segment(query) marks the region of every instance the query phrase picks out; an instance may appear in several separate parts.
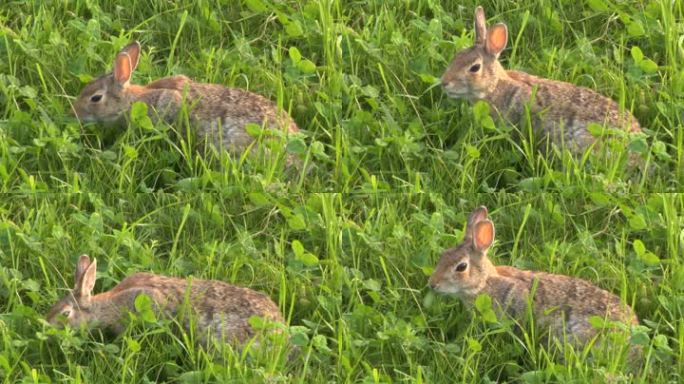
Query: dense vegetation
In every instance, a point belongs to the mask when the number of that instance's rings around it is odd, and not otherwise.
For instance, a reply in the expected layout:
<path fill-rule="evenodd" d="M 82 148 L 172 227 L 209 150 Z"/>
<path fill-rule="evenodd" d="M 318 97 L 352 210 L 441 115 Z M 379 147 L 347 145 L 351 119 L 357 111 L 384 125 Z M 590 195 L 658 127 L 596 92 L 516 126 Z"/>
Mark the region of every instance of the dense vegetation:
<path fill-rule="evenodd" d="M 644 129 L 644 135 L 615 138 L 610 151 L 573 159 L 566 152 L 541 156 L 527 140 L 518 141 L 515 127 L 490 120 L 486 105 L 446 99 L 437 81 L 454 53 L 471 44 L 474 2 L 432 1 L 273 1 L 261 0 L 41 1 L 25 0 L 0 3 L 0 336 L 0 377 L 6 383 L 23 382 L 402 382 L 680 382 L 684 375 L 684 194 L 684 136 L 683 3 L 675 0 L 615 2 L 611 0 L 515 2 L 489 1 L 482 3 L 491 22 L 507 22 L 511 40 L 501 60 L 508 67 L 593 88 L 632 110 Z M 541 347 L 534 336 L 514 332 L 510 324 L 477 315 L 487 308 L 468 309 L 452 298 L 436 295 L 426 287 L 427 278 L 442 250 L 461 241 L 466 215 L 477 205 L 487 205 L 498 232 L 491 258 L 498 263 L 583 277 L 614 293 L 634 307 L 643 324 L 631 342 L 644 345 L 644 368 L 629 376 L 628 364 L 611 350 L 589 356 L 578 351 Z M 291 342 L 301 346 L 301 354 L 290 362 L 276 351 L 251 357 L 226 348 L 202 351 L 162 319 L 136 318 L 123 336 L 54 329 L 43 322 L 45 312 L 72 284 L 76 258 L 83 252 L 99 259 L 97 293 L 110 288 L 130 273 L 140 271 L 218 279 L 259 289 L 277 301 L 291 324 Z M 249 89 L 269 97 L 291 113 L 304 132 L 287 142 L 269 141 L 272 157 L 200 157 L 178 126 L 154 125 L 137 107 L 126 130 L 79 124 L 71 115 L 71 103 L 88 80 L 109 70 L 116 51 L 133 39 L 141 41 L 144 53 L 134 79 L 140 83 L 172 74 Z M 625 163 L 627 151 L 640 154 L 650 170 L 629 170 Z M 300 155 L 309 172 L 284 167 L 284 151 Z"/>

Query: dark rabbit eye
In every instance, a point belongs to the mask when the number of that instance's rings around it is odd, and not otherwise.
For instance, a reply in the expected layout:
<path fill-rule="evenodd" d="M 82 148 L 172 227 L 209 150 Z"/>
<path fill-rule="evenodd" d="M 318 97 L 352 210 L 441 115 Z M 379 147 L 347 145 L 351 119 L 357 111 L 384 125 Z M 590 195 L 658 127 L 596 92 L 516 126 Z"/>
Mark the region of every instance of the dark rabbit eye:
<path fill-rule="evenodd" d="M 467 263 L 466 262 L 462 262 L 458 264 L 455 269 L 457 272 L 461 272 L 465 271 L 467 267 Z"/>
<path fill-rule="evenodd" d="M 97 95 L 93 95 L 90 99 L 91 102 L 98 102 L 102 99 L 102 95 L 100 94 L 95 94 Z"/>
<path fill-rule="evenodd" d="M 61 316 L 62 314 L 63 316 L 68 318 L 71 314 L 71 309 L 65 309 L 61 312 Z"/>
<path fill-rule="evenodd" d="M 478 63 L 471 66 L 469 70 L 470 72 L 474 73 L 479 71 L 481 67 L 482 66 Z"/>

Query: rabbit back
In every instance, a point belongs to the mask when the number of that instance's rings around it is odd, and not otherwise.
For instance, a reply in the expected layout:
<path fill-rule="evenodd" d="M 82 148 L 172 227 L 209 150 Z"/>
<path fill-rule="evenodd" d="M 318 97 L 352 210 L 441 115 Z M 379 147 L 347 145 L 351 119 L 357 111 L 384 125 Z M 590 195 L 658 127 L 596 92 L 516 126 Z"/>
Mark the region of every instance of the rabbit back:
<path fill-rule="evenodd" d="M 255 139 L 245 131 L 246 124 L 264 125 L 271 128 L 283 130 L 290 133 L 298 131 L 298 127 L 287 113 L 279 110 L 273 102 L 260 95 L 242 89 L 226 87 L 221 85 L 202 83 L 192 83 L 188 92 L 188 103 L 190 110 L 190 114 L 196 125 L 196 132 L 199 140 L 205 140 L 212 145 L 235 152 L 241 152 Z"/>
<path fill-rule="evenodd" d="M 548 328 L 560 340 L 566 335 L 578 344 L 583 344 L 596 334 L 597 330 L 589 323 L 589 318 L 593 316 L 604 317 L 613 321 L 619 321 L 629 325 L 638 324 L 638 319 L 630 307 L 622 303 L 617 296 L 582 279 L 542 272 L 524 271 L 508 266 L 496 266 L 498 275 L 489 277 L 485 291 L 491 295 L 501 310 L 518 319 L 524 318 L 528 307 L 528 302 L 532 294 L 533 310 L 537 323 L 544 328 Z"/>
<path fill-rule="evenodd" d="M 90 312 L 102 313 L 104 317 L 111 317 L 116 312 L 112 307 L 134 310 L 136 297 L 143 293 L 151 298 L 156 310 L 174 317 L 189 309 L 192 316 L 185 316 L 185 326 L 189 327 L 191 320 L 195 324 L 202 338 L 209 333 L 219 339 L 240 343 L 247 340 L 255 334 L 248 321 L 250 317 L 255 316 L 278 322 L 285 322 L 277 305 L 266 295 L 251 289 L 232 285 L 216 280 L 193 279 L 189 280 L 147 273 L 136 273 L 126 278 L 111 290 L 92 297 L 96 308 Z M 117 329 L 119 321 L 109 321 L 112 328 Z"/>
<path fill-rule="evenodd" d="M 142 101 L 148 105 L 148 112 L 151 118 L 160 118 L 168 123 L 174 123 L 183 104 L 188 106 L 190 120 L 198 140 L 201 144 L 205 141 L 211 146 L 234 153 L 240 153 L 255 140 L 246 132 L 245 125 L 252 124 L 294 132 L 298 131 L 298 127 L 287 113 L 279 110 L 274 103 L 260 95 L 236 88 L 231 88 L 216 84 L 196 83 L 189 81 L 179 81 L 173 78 L 160 79 L 141 89 L 131 101 Z"/>
<path fill-rule="evenodd" d="M 506 71 L 507 76 L 499 79 L 495 91 L 485 97 L 492 107 L 491 113 L 495 118 L 500 114 L 505 119 L 515 124 L 522 123 L 525 117 L 526 106 L 530 109 L 533 127 L 542 137 L 559 146 L 565 146 L 574 151 L 584 150 L 594 142 L 595 138 L 588 130 L 589 124 L 594 123 L 615 128 L 625 129 L 629 132 L 640 132 L 639 122 L 627 111 L 620 111 L 619 106 L 612 100 L 590 89 L 559 81 L 549 80 L 518 71 Z"/>

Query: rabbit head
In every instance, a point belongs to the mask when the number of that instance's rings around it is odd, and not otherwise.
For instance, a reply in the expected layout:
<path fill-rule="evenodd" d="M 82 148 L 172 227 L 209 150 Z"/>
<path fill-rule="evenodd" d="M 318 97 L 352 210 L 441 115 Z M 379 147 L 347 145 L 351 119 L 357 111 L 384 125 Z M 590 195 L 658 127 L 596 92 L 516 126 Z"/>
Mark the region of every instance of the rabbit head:
<path fill-rule="evenodd" d="M 483 289 L 489 276 L 496 273 L 495 268 L 487 257 L 486 253 L 494 239 L 494 225 L 487 217 L 487 208 L 481 205 L 473 211 L 468 219 L 465 237 L 462 243 L 456 247 L 446 250 L 442 255 L 434 271 L 429 280 L 429 286 L 440 293 L 453 294 L 459 296 L 475 296 Z"/>
<path fill-rule="evenodd" d="M 93 320 L 90 312 L 92 291 L 96 280 L 96 259 L 90 260 L 87 255 L 81 255 L 78 261 L 75 276 L 75 284 L 73 289 L 50 309 L 46 317 L 48 322 L 54 325 L 59 326 L 66 324 L 76 328 L 82 324 L 88 324 Z"/>
<path fill-rule="evenodd" d="M 467 49 L 456 54 L 451 63 L 441 78 L 441 82 L 447 95 L 454 98 L 482 99 L 494 89 L 500 77 L 506 73 L 497 58 L 507 45 L 507 25 L 500 23 L 493 25 L 488 29 L 485 23 L 485 16 L 483 8 L 478 6 L 475 12 L 475 39 L 473 47 Z"/>
<path fill-rule="evenodd" d="M 104 75 L 90 82 L 82 91 L 73 107 L 76 117 L 80 120 L 86 122 L 95 121 L 105 123 L 110 123 L 118 121 L 130 107 L 134 98 L 130 96 L 134 93 L 136 86 L 130 86 L 130 80 L 133 72 L 137 66 L 140 54 L 140 44 L 136 41 L 123 48 L 117 55 L 114 62 L 112 73 Z"/>

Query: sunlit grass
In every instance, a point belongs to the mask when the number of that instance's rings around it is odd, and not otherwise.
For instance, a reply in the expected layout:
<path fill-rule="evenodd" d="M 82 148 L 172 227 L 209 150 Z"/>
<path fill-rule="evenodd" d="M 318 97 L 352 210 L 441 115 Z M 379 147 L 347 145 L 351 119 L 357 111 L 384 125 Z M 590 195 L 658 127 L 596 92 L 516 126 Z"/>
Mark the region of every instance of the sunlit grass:
<path fill-rule="evenodd" d="M 436 82 L 455 52 L 470 45 L 474 3 L 420 1 L 309 1 L 130 1 L 13 2 L 0 5 L 0 282 L 0 378 L 5 382 L 527 382 L 679 382 L 684 374 L 684 266 L 682 262 L 682 224 L 684 169 L 683 76 L 678 36 L 684 17 L 679 2 L 620 2 L 593 0 L 581 4 L 556 1 L 482 3 L 491 22 L 507 22 L 512 40 L 502 57 L 504 66 L 593 88 L 633 111 L 644 129 L 644 137 L 618 137 L 602 151 L 575 158 L 564 152 L 541 154 L 525 134 L 530 127 L 485 124 L 477 106 L 447 98 Z M 630 366 L 606 353 L 587 358 L 583 351 L 550 346 L 504 322 L 489 324 L 453 298 L 438 296 L 426 287 L 427 278 L 441 251 L 460 242 L 467 212 L 477 205 L 488 205 L 498 233 L 491 257 L 497 263 L 582 277 L 614 293 L 634 307 L 643 324 L 644 367 L 629 379 Z M 251 356 L 228 348 L 203 351 L 169 323 L 133 324 L 121 337 L 46 327 L 42 320 L 46 309 L 71 286 L 76 258 L 83 252 L 99 259 L 97 292 L 108 290 L 130 273 L 141 271 L 224 280 L 263 291 L 278 303 L 291 326 L 291 342 L 300 346 L 299 355 L 289 361 L 276 351 Z M 122 129 L 80 124 L 72 118 L 70 105 L 86 81 L 109 70 L 115 53 L 133 38 L 141 41 L 144 53 L 133 79 L 140 84 L 166 75 L 185 74 L 197 80 L 245 88 L 266 95 L 292 115 L 304 132 L 285 142 L 262 132 L 260 153 L 239 157 L 202 155 L 183 115 L 171 126 L 134 118 Z M 628 169 L 626 148 L 641 155 L 650 171 Z M 287 154 L 299 156 L 302 167 L 286 167 Z"/>

